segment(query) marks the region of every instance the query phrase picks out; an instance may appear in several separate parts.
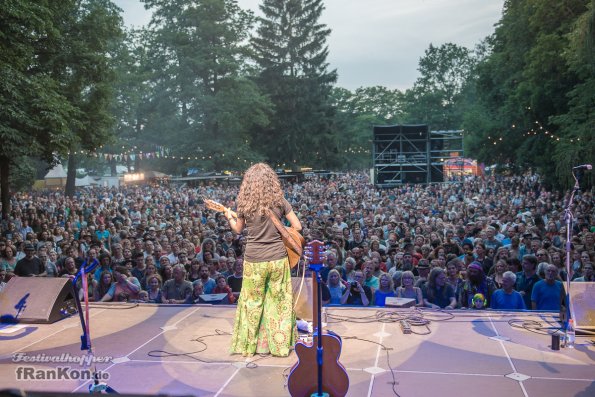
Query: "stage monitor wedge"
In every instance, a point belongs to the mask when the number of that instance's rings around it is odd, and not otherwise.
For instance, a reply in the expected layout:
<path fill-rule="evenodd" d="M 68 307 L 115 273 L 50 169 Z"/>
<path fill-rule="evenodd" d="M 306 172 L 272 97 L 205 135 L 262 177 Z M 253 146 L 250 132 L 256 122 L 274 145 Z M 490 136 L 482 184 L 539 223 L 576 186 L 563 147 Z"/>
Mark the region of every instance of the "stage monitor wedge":
<path fill-rule="evenodd" d="M 56 322 L 77 312 L 72 281 L 68 278 L 28 277 L 12 277 L 0 295 L 0 310 L 1 322 L 33 323 L 46 324 Z"/>
<path fill-rule="evenodd" d="M 570 282 L 570 299 L 572 311 L 572 318 L 574 318 L 575 326 L 577 330 L 584 330 L 595 331 L 595 282 Z"/>

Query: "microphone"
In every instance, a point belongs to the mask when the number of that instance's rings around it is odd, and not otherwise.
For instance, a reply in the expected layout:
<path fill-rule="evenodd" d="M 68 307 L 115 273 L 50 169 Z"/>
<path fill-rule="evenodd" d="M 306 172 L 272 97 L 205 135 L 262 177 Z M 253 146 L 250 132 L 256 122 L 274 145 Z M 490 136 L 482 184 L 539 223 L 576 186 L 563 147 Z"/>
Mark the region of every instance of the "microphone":
<path fill-rule="evenodd" d="M 582 164 L 584 165 L 580 165 L 573 167 L 574 170 L 578 170 L 580 169 L 584 170 L 584 169 L 588 170 L 592 170 L 592 165 L 590 164 Z"/>

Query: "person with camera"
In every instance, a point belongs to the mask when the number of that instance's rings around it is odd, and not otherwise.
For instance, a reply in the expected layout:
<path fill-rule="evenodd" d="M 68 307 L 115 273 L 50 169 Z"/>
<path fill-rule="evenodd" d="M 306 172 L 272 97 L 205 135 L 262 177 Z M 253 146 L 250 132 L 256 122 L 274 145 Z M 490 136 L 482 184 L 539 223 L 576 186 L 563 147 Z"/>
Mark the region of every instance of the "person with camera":
<path fill-rule="evenodd" d="M 352 282 L 346 284 L 346 288 L 341 299 L 341 304 L 345 305 L 364 306 L 368 306 L 372 298 L 372 292 L 370 287 L 363 285 L 364 279 L 364 275 L 362 271 L 359 270 L 355 272 L 354 277 Z"/>

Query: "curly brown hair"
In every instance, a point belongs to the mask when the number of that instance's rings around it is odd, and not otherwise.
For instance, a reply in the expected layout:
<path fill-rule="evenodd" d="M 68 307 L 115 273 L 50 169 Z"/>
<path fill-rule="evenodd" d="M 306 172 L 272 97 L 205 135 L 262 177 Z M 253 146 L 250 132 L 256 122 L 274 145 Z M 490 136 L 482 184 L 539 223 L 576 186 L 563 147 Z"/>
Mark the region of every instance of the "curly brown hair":
<path fill-rule="evenodd" d="M 238 196 L 237 201 L 237 210 L 246 218 L 254 217 L 256 215 L 267 216 L 267 210 L 279 207 L 283 207 L 284 196 L 278 176 L 272 168 L 264 163 L 257 163 L 251 167 L 245 172 Z"/>

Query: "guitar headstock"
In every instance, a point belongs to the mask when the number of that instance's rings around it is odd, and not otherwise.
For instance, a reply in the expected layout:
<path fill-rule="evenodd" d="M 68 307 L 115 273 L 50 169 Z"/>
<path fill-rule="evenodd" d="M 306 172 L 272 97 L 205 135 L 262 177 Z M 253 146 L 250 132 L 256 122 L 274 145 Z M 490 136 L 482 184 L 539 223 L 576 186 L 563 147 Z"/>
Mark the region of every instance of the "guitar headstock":
<path fill-rule="evenodd" d="M 318 240 L 313 240 L 307 244 L 304 253 L 310 264 L 315 265 L 319 265 L 323 263 L 324 259 L 324 254 L 325 248 L 324 243 Z"/>
<path fill-rule="evenodd" d="M 226 211 L 226 207 L 219 203 L 215 201 L 208 199 L 204 199 L 204 203 L 207 208 L 212 210 L 220 212 L 224 212 Z"/>

